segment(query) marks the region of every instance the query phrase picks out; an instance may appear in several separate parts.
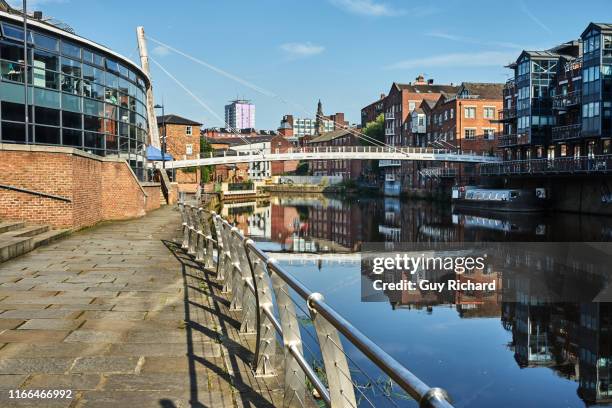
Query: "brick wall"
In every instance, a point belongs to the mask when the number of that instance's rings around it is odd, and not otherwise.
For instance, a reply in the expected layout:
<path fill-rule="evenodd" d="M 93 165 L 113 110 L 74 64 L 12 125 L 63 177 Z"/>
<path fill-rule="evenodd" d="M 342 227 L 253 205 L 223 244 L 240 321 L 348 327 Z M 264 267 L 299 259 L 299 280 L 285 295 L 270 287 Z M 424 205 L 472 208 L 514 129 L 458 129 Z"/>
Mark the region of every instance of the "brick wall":
<path fill-rule="evenodd" d="M 159 207 L 160 203 L 159 194 L 152 191 L 147 194 L 126 162 L 118 159 L 104 158 L 88 154 L 73 148 L 0 144 L 0 160 L 4 166 L 4 171 L 0 173 L 0 184 L 67 198 L 69 202 L 0 188 L 0 219 L 17 219 L 46 224 L 64 228 L 80 228 L 93 225 L 100 221 L 124 219 L 142 216 L 146 211 Z"/>
<path fill-rule="evenodd" d="M 191 125 L 191 136 L 187 132 L 187 125 L 166 123 L 166 136 L 167 152 L 173 156 L 175 160 L 195 159 L 199 158 L 200 150 L 200 128 L 196 125 Z M 195 171 L 183 170 L 176 170 L 175 176 L 175 180 L 179 185 L 179 191 L 183 191 L 193 193 L 196 191 L 199 184 L 200 174 L 199 170 Z M 188 149 L 188 145 L 191 146 L 191 154 L 187 154 Z M 164 131 L 162 126 L 161 132 Z"/>

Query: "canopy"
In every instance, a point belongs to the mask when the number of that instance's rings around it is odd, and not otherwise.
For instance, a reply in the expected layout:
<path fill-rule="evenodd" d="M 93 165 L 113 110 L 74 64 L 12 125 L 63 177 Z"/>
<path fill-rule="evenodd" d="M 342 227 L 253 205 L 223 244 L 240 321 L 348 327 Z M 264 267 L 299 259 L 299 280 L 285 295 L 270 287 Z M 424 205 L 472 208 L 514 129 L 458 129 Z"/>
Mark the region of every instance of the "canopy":
<path fill-rule="evenodd" d="M 161 150 L 151 145 L 149 145 L 146 149 L 146 156 L 149 161 L 171 161 L 174 159 L 173 158 L 170 154 L 166 153 L 163 156 Z"/>

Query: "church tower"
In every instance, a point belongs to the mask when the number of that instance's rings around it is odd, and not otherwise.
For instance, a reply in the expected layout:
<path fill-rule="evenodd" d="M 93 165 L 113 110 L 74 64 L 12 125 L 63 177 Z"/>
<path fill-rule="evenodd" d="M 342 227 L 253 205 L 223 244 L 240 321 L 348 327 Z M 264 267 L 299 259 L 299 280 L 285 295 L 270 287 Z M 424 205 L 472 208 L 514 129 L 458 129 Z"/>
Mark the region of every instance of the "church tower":
<path fill-rule="evenodd" d="M 319 99 L 317 107 L 317 112 L 315 122 L 315 133 L 316 135 L 320 135 L 324 133 L 324 118 L 321 99 Z"/>

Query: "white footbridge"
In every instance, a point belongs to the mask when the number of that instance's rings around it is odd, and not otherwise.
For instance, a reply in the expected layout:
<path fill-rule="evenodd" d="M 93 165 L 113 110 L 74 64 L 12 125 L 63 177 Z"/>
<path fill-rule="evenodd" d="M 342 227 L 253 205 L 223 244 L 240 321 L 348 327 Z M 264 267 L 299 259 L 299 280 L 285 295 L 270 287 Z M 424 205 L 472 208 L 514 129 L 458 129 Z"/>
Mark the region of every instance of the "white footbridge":
<path fill-rule="evenodd" d="M 278 149 L 242 151 L 228 150 L 222 153 L 214 152 L 203 154 L 199 159 L 179 160 L 167 161 L 165 164 L 166 168 L 183 168 L 213 165 L 220 165 L 255 162 L 317 160 L 351 160 L 430 161 L 468 163 L 495 163 L 502 160 L 498 157 L 470 152 L 463 152 L 459 153 L 441 149 L 410 147 L 399 148 L 372 146 L 326 146 L 324 147 L 313 147 L 291 148 L 282 152 Z"/>

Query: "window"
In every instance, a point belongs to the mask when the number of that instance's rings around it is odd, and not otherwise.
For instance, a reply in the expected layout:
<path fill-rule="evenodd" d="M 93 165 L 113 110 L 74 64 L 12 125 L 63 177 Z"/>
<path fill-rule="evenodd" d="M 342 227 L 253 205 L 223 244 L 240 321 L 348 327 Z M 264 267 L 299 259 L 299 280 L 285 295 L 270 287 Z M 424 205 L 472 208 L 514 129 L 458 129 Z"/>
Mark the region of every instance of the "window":
<path fill-rule="evenodd" d="M 74 44 L 64 41 L 62 41 L 62 45 L 61 49 L 63 55 L 73 57 L 79 59 L 81 58 L 81 48 Z"/>
<path fill-rule="evenodd" d="M 464 110 L 465 114 L 465 118 L 469 118 L 472 119 L 476 118 L 476 108 L 474 107 L 466 107 Z"/>
<path fill-rule="evenodd" d="M 483 128 L 483 136 L 485 140 L 494 140 L 495 136 L 495 129 L 493 128 Z"/>
<path fill-rule="evenodd" d="M 451 108 L 450 111 L 450 119 L 453 119 L 454 117 L 454 108 Z"/>
<path fill-rule="evenodd" d="M 476 129 L 474 128 L 465 128 L 464 131 L 464 135 L 466 140 L 474 140 L 476 136 Z"/>
<path fill-rule="evenodd" d="M 38 47 L 43 48 L 54 51 L 58 51 L 58 45 L 59 41 L 57 39 L 35 32 L 34 31 L 33 36 L 34 44 Z"/>
<path fill-rule="evenodd" d="M 186 134 L 187 136 L 191 136 L 192 134 L 192 126 L 186 126 Z"/>
<path fill-rule="evenodd" d="M 186 155 L 192 155 L 193 153 L 193 145 L 191 144 L 187 144 L 186 147 Z"/>
<path fill-rule="evenodd" d="M 484 118 L 487 119 L 494 119 L 495 115 L 495 107 L 485 107 L 484 110 Z"/>

